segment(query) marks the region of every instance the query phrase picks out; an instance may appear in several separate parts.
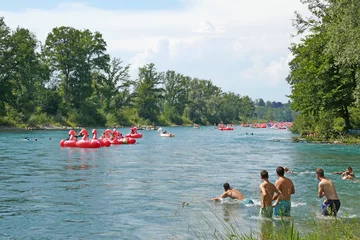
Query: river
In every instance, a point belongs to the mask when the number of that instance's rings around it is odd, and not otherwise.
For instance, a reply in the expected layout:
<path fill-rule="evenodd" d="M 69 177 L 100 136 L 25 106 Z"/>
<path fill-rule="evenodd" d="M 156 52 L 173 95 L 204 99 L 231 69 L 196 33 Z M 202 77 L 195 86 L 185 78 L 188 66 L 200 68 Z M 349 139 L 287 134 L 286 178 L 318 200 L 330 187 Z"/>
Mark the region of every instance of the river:
<path fill-rule="evenodd" d="M 350 146 L 327 144 L 291 143 L 292 134 L 286 130 L 244 128 L 236 127 L 234 131 L 220 131 L 211 127 L 203 127 L 196 129 L 189 127 L 167 127 L 166 131 L 176 134 L 174 138 L 159 137 L 157 131 L 142 131 L 143 138 L 133 145 L 118 145 L 107 148 L 94 149 L 60 148 L 59 141 L 67 137 L 68 132 L 59 130 L 0 132 L 0 237 L 7 239 L 184 239 L 195 239 L 209 232 L 209 226 L 221 230 L 224 224 L 236 223 L 245 234 L 260 231 L 258 214 L 260 202 L 259 185 L 261 181 L 259 173 L 264 169 L 269 171 L 270 181 L 274 183 L 277 178 L 275 170 L 278 165 L 287 166 L 295 173 L 285 175 L 294 181 L 296 192 L 292 198 L 292 215 L 298 228 L 306 228 L 306 223 L 313 218 L 320 218 L 320 205 L 323 200 L 317 198 L 318 181 L 315 176 L 315 168 L 323 167 L 326 175 L 334 181 L 342 204 L 339 213 L 340 218 L 359 218 L 359 196 L 360 182 L 341 180 L 340 176 L 330 173 L 336 171 L 344 171 L 347 166 L 352 166 L 356 175 L 360 168 L 360 150 L 358 146 Z M 238 189 L 254 201 L 255 205 L 245 205 L 232 201 L 216 203 L 208 200 L 223 193 L 223 182 L 229 182 L 231 186 Z M 129 128 L 119 130 L 123 133 L 129 133 Z"/>

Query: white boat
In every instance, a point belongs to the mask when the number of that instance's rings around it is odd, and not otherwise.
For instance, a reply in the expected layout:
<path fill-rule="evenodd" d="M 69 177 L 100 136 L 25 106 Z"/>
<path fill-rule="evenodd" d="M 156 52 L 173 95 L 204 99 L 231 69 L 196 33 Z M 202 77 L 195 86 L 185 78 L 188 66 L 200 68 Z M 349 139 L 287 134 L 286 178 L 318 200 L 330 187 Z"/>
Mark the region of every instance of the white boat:
<path fill-rule="evenodd" d="M 175 135 L 171 133 L 160 133 L 159 136 L 164 137 L 175 137 Z"/>

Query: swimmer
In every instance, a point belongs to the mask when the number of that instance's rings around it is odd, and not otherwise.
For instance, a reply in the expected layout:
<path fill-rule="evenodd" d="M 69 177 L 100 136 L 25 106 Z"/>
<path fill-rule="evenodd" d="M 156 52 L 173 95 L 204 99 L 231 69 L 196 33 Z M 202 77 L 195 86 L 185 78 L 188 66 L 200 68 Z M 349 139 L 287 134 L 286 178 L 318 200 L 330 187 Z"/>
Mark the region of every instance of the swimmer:
<path fill-rule="evenodd" d="M 355 174 L 354 174 L 351 166 L 347 167 L 347 168 L 345 172 L 333 172 L 333 174 L 341 174 L 341 178 L 345 180 L 346 179 L 351 180 L 355 178 Z"/>
<path fill-rule="evenodd" d="M 337 194 L 335 186 L 333 182 L 329 179 L 324 176 L 324 171 L 322 168 L 318 168 L 317 170 L 316 168 L 316 176 L 319 181 L 320 181 L 318 187 L 318 197 L 321 198 L 324 196 L 326 197 L 325 201 L 322 204 L 322 215 L 325 216 L 336 216 L 338 211 L 339 211 L 341 204 Z"/>
<path fill-rule="evenodd" d="M 294 173 L 286 166 L 284 166 L 284 169 L 285 173 Z"/>
<path fill-rule="evenodd" d="M 247 204 L 253 204 L 253 202 L 251 199 L 247 198 L 239 191 L 234 188 L 231 188 L 229 184 L 230 183 L 224 183 L 223 188 L 224 186 L 224 192 L 221 196 L 213 198 L 212 200 L 216 201 L 220 201 L 224 198 L 230 197 L 228 198 L 240 200 Z"/>
<path fill-rule="evenodd" d="M 37 141 L 37 138 L 33 139 L 36 141 Z"/>

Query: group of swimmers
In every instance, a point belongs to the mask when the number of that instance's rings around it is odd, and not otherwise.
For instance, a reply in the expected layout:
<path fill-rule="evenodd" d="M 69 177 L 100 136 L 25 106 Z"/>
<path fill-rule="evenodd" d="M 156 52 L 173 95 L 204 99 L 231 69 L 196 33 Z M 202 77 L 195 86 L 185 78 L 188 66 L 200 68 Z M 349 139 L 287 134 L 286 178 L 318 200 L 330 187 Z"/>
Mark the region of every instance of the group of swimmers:
<path fill-rule="evenodd" d="M 263 181 L 260 185 L 261 205 L 259 214 L 261 217 L 272 218 L 272 216 L 290 216 L 291 208 L 291 195 L 295 193 L 295 188 L 292 180 L 284 176 L 285 173 L 293 173 L 286 167 L 278 166 L 276 170 L 278 178 L 274 185 L 269 180 L 269 176 L 268 171 L 264 170 L 260 171 L 260 177 Z M 316 170 L 316 176 L 319 181 L 318 188 L 318 197 L 321 198 L 326 197 L 321 207 L 323 216 L 336 216 L 340 208 L 341 204 L 336 191 L 335 185 L 330 179 L 325 177 L 324 171 L 321 167 Z M 244 196 L 241 192 L 234 188 L 231 188 L 229 183 L 223 184 L 224 192 L 221 196 L 213 198 L 214 201 L 219 201 L 226 197 L 239 200 L 247 204 L 253 204 L 252 200 Z M 335 172 L 332 174 L 341 174 L 343 179 L 354 179 L 355 177 L 351 167 L 348 167 L 345 172 Z"/>

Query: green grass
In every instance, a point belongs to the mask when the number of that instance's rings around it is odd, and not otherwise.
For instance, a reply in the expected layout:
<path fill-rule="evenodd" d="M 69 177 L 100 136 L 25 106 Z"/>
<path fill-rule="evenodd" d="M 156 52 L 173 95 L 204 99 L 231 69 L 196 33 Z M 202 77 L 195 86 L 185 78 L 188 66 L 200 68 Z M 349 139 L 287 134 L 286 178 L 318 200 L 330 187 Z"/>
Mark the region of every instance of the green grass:
<path fill-rule="evenodd" d="M 187 222 L 189 230 L 197 239 L 220 239 L 233 240 L 237 239 L 242 240 L 253 240 L 257 239 L 272 240 L 331 240 L 335 239 L 350 240 L 360 240 L 360 232 L 358 219 L 351 219 L 346 216 L 343 218 L 314 219 L 304 222 L 302 221 L 296 225 L 296 219 L 292 218 L 283 218 L 279 220 L 257 220 L 257 230 L 251 230 L 245 233 L 240 224 L 236 222 L 229 211 L 229 217 L 226 219 L 209 206 L 210 208 L 210 213 L 200 213 L 192 211 L 191 212 L 196 219 L 184 220 Z M 191 211 L 191 206 L 186 205 L 183 204 L 181 209 L 186 211 L 186 207 Z"/>

